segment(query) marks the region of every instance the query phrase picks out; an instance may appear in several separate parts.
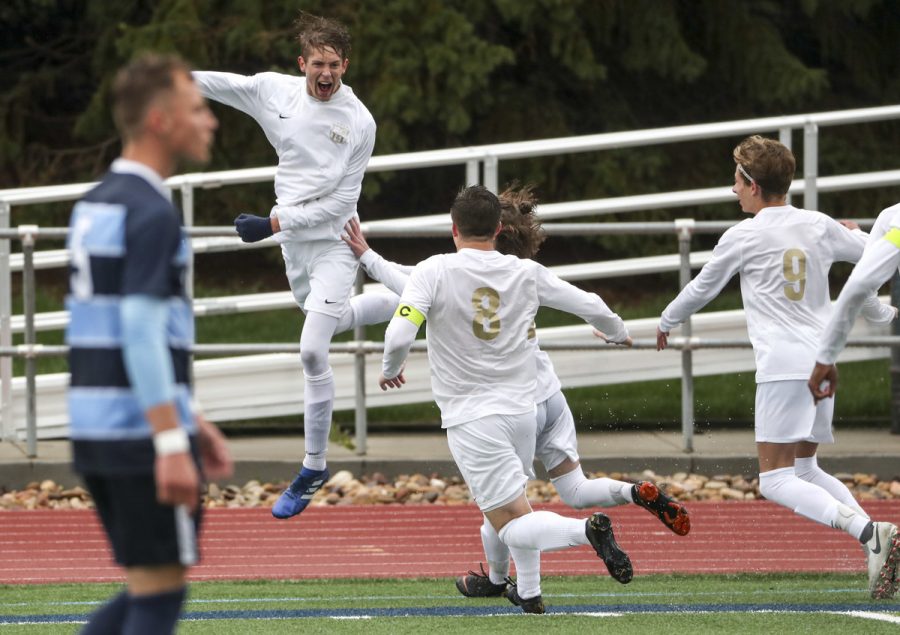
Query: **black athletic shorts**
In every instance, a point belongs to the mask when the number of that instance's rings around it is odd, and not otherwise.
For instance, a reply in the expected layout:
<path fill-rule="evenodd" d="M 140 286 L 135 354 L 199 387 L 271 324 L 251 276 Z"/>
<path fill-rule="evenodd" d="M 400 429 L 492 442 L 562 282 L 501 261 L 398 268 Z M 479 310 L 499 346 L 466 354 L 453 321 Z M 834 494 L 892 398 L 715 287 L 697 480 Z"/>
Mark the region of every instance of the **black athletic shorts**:
<path fill-rule="evenodd" d="M 176 564 L 190 566 L 199 561 L 198 536 L 203 509 L 199 504 L 193 517 L 185 507 L 177 508 L 159 503 L 156 499 L 155 477 L 151 474 L 104 475 L 82 474 L 84 481 L 94 500 L 96 508 L 111 543 L 116 562 L 125 567 Z"/>

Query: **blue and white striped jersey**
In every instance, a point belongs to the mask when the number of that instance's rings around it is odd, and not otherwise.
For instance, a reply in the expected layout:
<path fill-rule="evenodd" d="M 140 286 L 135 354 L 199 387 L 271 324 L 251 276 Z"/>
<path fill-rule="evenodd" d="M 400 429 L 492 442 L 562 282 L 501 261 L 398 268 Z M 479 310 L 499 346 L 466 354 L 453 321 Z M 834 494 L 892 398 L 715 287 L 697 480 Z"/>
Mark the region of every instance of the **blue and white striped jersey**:
<path fill-rule="evenodd" d="M 183 287 L 190 246 L 182 231 L 179 216 L 158 179 L 151 179 L 133 164 L 119 160 L 98 185 L 74 206 L 70 224 L 70 233 L 67 246 L 71 254 L 70 293 L 66 300 L 71 319 L 66 333 L 71 377 L 68 401 L 76 471 L 94 473 L 114 473 L 152 471 L 154 458 L 150 426 L 132 389 L 123 358 L 120 307 L 125 295 L 144 295 L 168 301 L 166 332 L 175 378 L 175 398 L 181 425 L 192 433 L 195 427 L 190 407 L 190 348 L 195 340 L 192 309 Z"/>

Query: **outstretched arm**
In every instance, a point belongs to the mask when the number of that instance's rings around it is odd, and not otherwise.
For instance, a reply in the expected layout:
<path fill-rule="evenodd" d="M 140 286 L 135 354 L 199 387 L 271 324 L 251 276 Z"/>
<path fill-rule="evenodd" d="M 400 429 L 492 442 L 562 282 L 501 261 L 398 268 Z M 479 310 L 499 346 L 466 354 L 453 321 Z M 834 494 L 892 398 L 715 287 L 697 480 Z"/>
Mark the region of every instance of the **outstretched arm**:
<path fill-rule="evenodd" d="M 823 364 L 834 364 L 840 351 L 844 348 L 848 336 L 866 298 L 874 294 L 881 285 L 888 280 L 900 264 L 900 229 L 894 227 L 881 239 L 868 247 L 848 279 L 835 304 L 831 319 L 825 329 L 816 359 Z"/>
<path fill-rule="evenodd" d="M 605 304 L 603 300 L 596 294 L 586 292 L 559 278 L 540 265 L 539 269 L 538 282 L 538 297 L 541 305 L 568 312 L 581 318 L 593 326 L 607 342 L 630 345 L 630 338 L 623 320 Z"/>
<path fill-rule="evenodd" d="M 657 350 L 666 349 L 669 332 L 703 307 L 719 294 L 724 286 L 739 270 L 741 263 L 740 241 L 734 237 L 731 230 L 727 230 L 714 249 L 711 258 L 696 277 L 673 299 L 662 313 L 657 330 Z"/>
<path fill-rule="evenodd" d="M 360 227 L 359 221 L 353 218 L 345 226 L 345 232 L 341 237 L 348 245 L 371 277 L 385 285 L 390 290 L 398 295 L 402 294 L 413 268 L 388 261 L 368 246 Z"/>
<path fill-rule="evenodd" d="M 425 321 L 425 316 L 412 306 L 401 302 L 385 333 L 385 346 L 382 372 L 378 382 L 383 391 L 391 387 L 400 388 L 405 382 L 403 371 L 409 350 L 421 325 Z"/>
<path fill-rule="evenodd" d="M 192 76 L 200 91 L 207 98 L 219 102 L 248 114 L 256 119 L 259 114 L 260 88 L 257 76 L 246 76 L 233 73 L 206 71 L 193 71 Z"/>

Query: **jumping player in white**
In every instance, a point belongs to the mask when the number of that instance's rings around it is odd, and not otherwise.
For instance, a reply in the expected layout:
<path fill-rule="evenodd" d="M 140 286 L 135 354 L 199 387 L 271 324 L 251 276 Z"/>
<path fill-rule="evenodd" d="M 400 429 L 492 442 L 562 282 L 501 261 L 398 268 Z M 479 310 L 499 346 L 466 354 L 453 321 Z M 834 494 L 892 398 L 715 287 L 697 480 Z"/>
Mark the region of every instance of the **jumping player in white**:
<path fill-rule="evenodd" d="M 795 208 L 784 201 L 796 167 L 792 151 L 777 141 L 751 135 L 733 150 L 735 165 L 733 190 L 743 211 L 752 216 L 723 233 L 709 262 L 663 311 L 657 331 L 658 350 L 666 349 L 669 332 L 713 299 L 736 273 L 740 273 L 741 289 L 749 333 L 756 359 L 755 433 L 758 451 L 760 492 L 768 499 L 815 521 L 842 530 L 860 541 L 869 556 L 894 525 L 872 522 L 843 483 L 818 467 L 816 453 L 819 443 L 834 443 L 832 428 L 833 400 L 812 403 L 805 386 L 831 307 L 827 274 L 834 261 L 856 262 L 863 253 L 865 234 L 850 230 L 822 213 Z M 874 323 L 888 323 L 897 315 L 893 307 L 881 305 L 873 294 L 866 299 L 865 316 Z"/>
<path fill-rule="evenodd" d="M 834 311 L 822 335 L 813 372 L 807 384 L 816 402 L 834 396 L 838 383 L 838 372 L 835 364 L 838 356 L 845 346 L 850 331 L 865 301 L 890 279 L 900 265 L 900 203 L 882 210 L 870 234 L 866 249 L 841 292 L 834 306 Z M 900 586 L 900 535 L 894 525 L 887 523 L 877 523 L 876 547 L 868 550 L 869 590 L 874 599 L 888 599 L 894 596 Z"/>
<path fill-rule="evenodd" d="M 500 200 L 480 185 L 462 190 L 451 207 L 452 231 L 458 253 L 433 256 L 415 267 L 404 289 L 400 304 L 386 331 L 383 372 L 378 384 L 384 389 L 401 387 L 405 380 L 402 370 L 409 348 L 426 317 L 429 321 L 427 336 L 433 389 L 452 454 L 477 503 L 511 553 L 517 569 L 517 582 L 505 592 L 510 601 L 530 613 L 545 612 L 540 587 L 540 552 L 590 544 L 605 563 L 612 577 L 624 584 L 631 580 L 633 572 L 629 557 L 616 545 L 609 518 L 599 512 L 584 520 L 570 519 L 548 511 L 532 512 L 524 491 L 533 460 L 536 442 L 535 400 L 536 372 L 533 348 L 528 339 L 538 307 L 543 304 L 578 315 L 606 334 L 609 341 L 630 345 L 624 322 L 597 297 L 564 282 L 533 261 L 499 254 L 492 246 L 500 228 Z"/>
<path fill-rule="evenodd" d="M 537 384 L 535 398 L 537 405 L 537 429 L 535 455 L 542 462 L 563 502 L 576 509 L 595 507 L 609 507 L 632 503 L 638 504 L 652 513 L 677 535 L 686 535 L 690 529 L 690 520 L 686 507 L 666 496 L 653 482 L 643 481 L 634 484 L 607 478 L 587 479 L 579 462 L 574 420 L 549 357 L 538 345 L 538 341 L 531 330 L 529 337 L 537 365 Z M 502 228 L 494 242 L 495 249 L 502 254 L 510 254 L 523 258 L 532 258 L 546 237 L 536 216 L 537 203 L 530 185 L 519 188 L 512 187 L 499 194 Z M 507 592 L 510 554 L 486 516 L 480 531 L 489 571 L 472 571 L 456 580 L 456 588 L 466 597 L 495 597 Z M 361 261 L 368 274 L 398 294 L 402 293 L 413 267 L 403 266 L 386 260 L 368 246 L 357 222 L 351 220 L 346 229 L 345 240 Z"/>
<path fill-rule="evenodd" d="M 364 173 L 374 147 L 376 126 L 373 117 L 342 78 L 349 65 L 350 37 L 346 27 L 335 21 L 301 13 L 298 24 L 301 53 L 297 62 L 305 78 L 269 72 L 248 76 L 218 72 L 194 72 L 194 78 L 204 95 L 250 115 L 258 122 L 279 157 L 274 186 L 277 200 L 268 217 L 240 214 L 234 221 L 238 233 L 245 242 L 254 242 L 273 236 L 281 246 L 290 287 L 297 302 L 306 315 L 300 339 L 304 379 L 304 433 L 306 452 L 298 476 L 271 509 L 275 518 L 289 518 L 303 511 L 317 490 L 328 480 L 326 454 L 331 422 L 335 385 L 327 354 L 333 335 L 358 325 L 389 321 L 398 299 L 392 294 L 366 294 L 350 298 L 359 263 L 339 237 L 346 222 L 355 216 Z"/>

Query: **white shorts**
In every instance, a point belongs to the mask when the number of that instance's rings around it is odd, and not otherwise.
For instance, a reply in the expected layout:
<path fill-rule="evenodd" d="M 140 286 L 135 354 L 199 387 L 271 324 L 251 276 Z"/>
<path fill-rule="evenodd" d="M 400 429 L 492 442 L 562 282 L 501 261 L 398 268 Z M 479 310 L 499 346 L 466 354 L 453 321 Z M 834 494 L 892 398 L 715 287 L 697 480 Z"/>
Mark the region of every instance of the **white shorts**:
<path fill-rule="evenodd" d="M 537 440 L 535 452 L 536 457 L 541 461 L 548 472 L 562 463 L 567 458 L 577 462 L 579 458 L 577 450 L 577 442 L 573 415 L 562 392 L 558 391 L 547 400 L 537 404 Z"/>
<path fill-rule="evenodd" d="M 815 405 L 805 380 L 782 380 L 757 384 L 755 403 L 755 433 L 757 442 L 788 443 L 800 441 L 807 441 L 815 443 L 833 443 L 832 421 L 834 404 L 834 399 L 824 399 Z"/>
<path fill-rule="evenodd" d="M 359 264 L 348 245 L 342 241 L 323 240 L 306 242 L 286 242 L 281 245 L 287 276 L 291 290 L 297 303 L 304 312 L 312 311 L 339 318 L 346 311 L 356 277 Z"/>
<path fill-rule="evenodd" d="M 536 426 L 534 413 L 519 415 L 491 415 L 465 423 L 448 427 L 447 434 L 449 449 L 476 503 L 484 513 L 512 502 L 524 493 L 526 484 L 533 473 L 531 467 L 534 459 Z"/>

